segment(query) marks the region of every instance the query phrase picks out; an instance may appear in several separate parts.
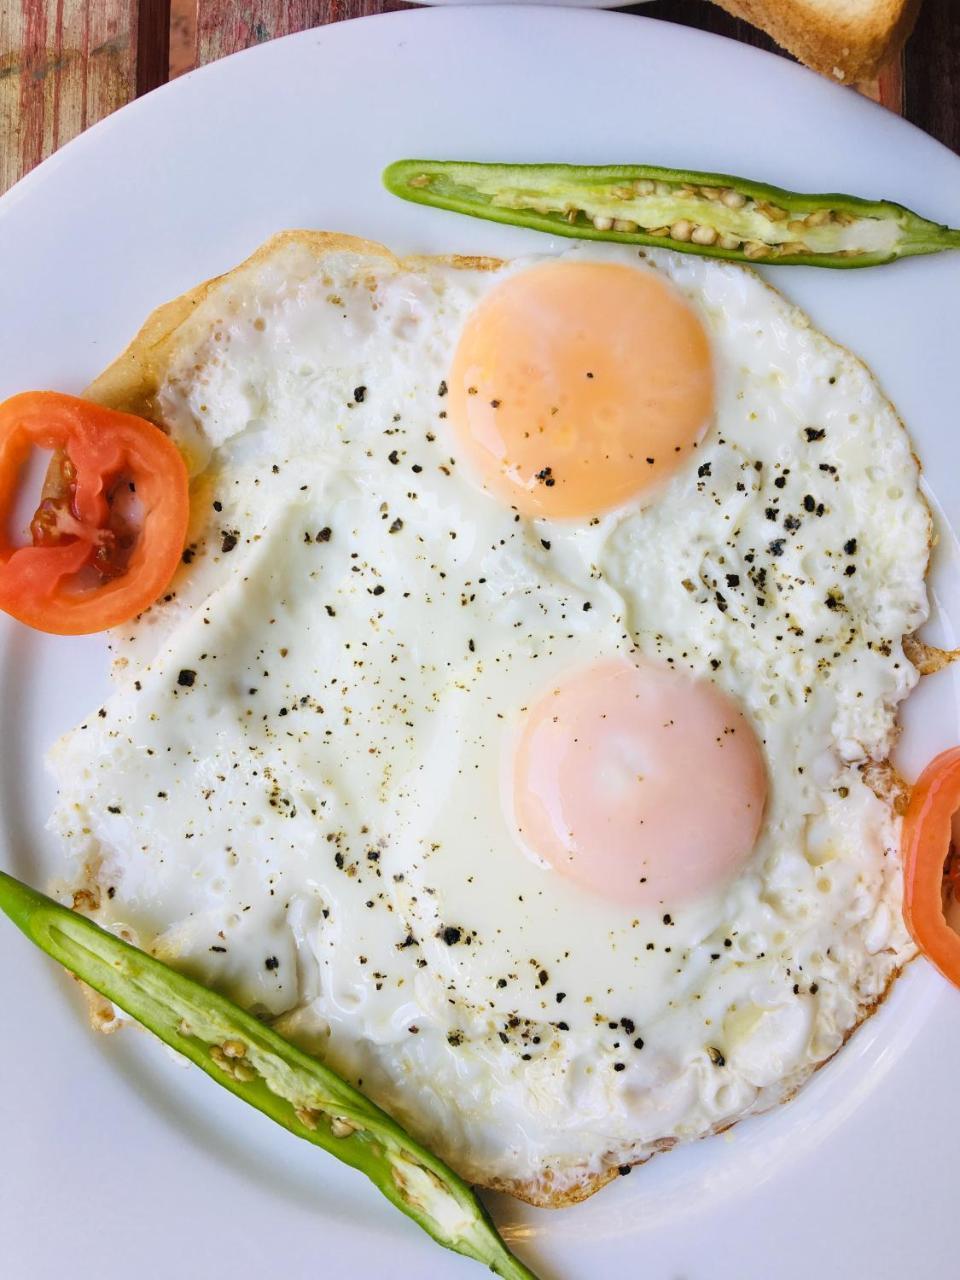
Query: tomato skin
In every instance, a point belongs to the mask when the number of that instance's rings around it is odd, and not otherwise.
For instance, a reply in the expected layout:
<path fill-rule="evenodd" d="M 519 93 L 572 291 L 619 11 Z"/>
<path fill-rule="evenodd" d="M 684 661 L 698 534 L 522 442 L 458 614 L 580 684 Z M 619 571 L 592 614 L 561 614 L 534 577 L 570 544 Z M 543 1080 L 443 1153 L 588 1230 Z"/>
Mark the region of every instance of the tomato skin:
<path fill-rule="evenodd" d="M 180 561 L 189 519 L 189 482 L 185 464 L 175 445 L 161 430 L 146 420 L 57 392 L 27 392 L 0 403 L 0 609 L 37 630 L 63 635 L 95 633 L 131 619 L 157 600 L 166 589 Z M 22 469 L 34 448 L 62 451 L 69 460 L 75 480 L 71 488 L 69 540 L 15 548 L 6 533 Z M 142 526 L 122 573 L 81 589 L 73 577 L 92 564 L 109 536 L 111 484 L 123 475 L 132 478 L 143 515 Z"/>
<path fill-rule="evenodd" d="M 952 819 L 960 809 L 960 746 L 941 753 L 929 764 L 916 783 L 904 818 L 901 842 L 904 874 L 904 921 L 918 947 L 948 981 L 960 987 L 960 935 L 947 924 L 943 908 L 944 867 L 950 851 Z"/>

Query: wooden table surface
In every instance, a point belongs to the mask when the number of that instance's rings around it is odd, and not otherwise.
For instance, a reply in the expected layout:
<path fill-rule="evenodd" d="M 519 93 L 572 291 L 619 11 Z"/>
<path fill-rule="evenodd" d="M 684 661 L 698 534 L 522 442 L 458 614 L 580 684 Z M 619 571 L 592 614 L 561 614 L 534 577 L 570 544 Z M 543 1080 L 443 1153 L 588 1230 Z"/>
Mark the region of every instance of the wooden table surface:
<path fill-rule="evenodd" d="M 137 96 L 196 66 L 265 40 L 313 26 L 352 17 L 412 7 L 399 0 L 0 0 L 0 193 L 40 161 L 91 124 Z M 960 153 L 960 0 L 925 0 L 918 23 L 901 59 L 885 71 L 877 84 L 859 87 Z M 637 9 L 646 15 L 729 35 L 763 48 L 776 48 L 764 35 L 701 0 L 656 0 Z"/>

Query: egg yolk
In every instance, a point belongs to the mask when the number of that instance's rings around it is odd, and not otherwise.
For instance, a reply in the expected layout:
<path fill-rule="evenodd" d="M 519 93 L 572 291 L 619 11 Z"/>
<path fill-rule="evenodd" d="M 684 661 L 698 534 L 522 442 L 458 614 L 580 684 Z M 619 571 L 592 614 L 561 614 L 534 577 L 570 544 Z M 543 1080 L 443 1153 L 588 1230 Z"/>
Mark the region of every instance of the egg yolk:
<path fill-rule="evenodd" d="M 766 795 L 765 769 L 758 739 L 739 708 L 711 682 L 682 676 L 657 663 L 614 659 L 581 670 L 547 691 L 527 712 L 519 736 L 510 783 L 513 821 L 524 845 L 559 872 L 600 895 L 629 906 L 680 904 L 718 887 L 733 877 L 750 855 L 760 827 Z"/>
<path fill-rule="evenodd" d="M 681 295 L 651 269 L 612 263 L 560 261 L 539 265 L 510 276 L 491 291 L 469 317 L 456 350 L 449 380 L 451 421 L 486 490 L 526 515 L 562 518 L 593 515 L 615 507 L 651 489 L 679 467 L 702 435 L 713 413 L 713 373 L 708 339 L 700 321 Z"/>

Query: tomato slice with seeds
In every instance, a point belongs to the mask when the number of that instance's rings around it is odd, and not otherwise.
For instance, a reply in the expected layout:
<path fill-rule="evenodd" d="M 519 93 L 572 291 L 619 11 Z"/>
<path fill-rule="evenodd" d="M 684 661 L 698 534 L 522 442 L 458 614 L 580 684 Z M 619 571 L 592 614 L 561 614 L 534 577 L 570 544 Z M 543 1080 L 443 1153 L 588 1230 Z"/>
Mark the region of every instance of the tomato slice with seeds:
<path fill-rule="evenodd" d="M 144 419 L 57 392 L 27 392 L 0 403 L 0 609 L 35 629 L 56 634 L 83 634 L 101 631 L 131 619 L 159 598 L 174 574 L 183 549 L 189 516 L 189 484 L 185 464 L 174 443 L 158 428 Z M 52 450 L 54 456 L 30 529 L 32 544 L 16 547 L 10 537 L 10 522 L 24 467 L 34 449 Z"/>
<path fill-rule="evenodd" d="M 960 746 L 941 753 L 925 769 L 914 787 L 903 823 L 902 846 L 904 877 L 904 918 L 908 929 L 920 949 L 948 981 L 960 987 L 960 936 L 947 922 L 944 911 L 944 891 L 955 892 L 958 876 L 957 860 L 952 845 L 952 820 L 960 809 Z"/>

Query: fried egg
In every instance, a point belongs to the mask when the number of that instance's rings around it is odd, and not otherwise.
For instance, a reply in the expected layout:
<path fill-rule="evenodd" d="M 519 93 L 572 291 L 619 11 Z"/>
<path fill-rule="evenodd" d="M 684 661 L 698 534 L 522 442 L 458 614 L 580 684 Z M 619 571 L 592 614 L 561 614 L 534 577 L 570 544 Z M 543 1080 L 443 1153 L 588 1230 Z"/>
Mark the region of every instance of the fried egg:
<path fill-rule="evenodd" d="M 397 259 L 380 247 L 342 237 L 295 233 L 277 238 L 246 264 L 158 315 L 91 394 L 164 423 L 192 463 L 193 521 L 183 567 L 163 602 L 113 637 L 115 692 L 52 752 L 60 796 L 53 820 L 104 923 L 270 1019 L 366 1091 L 468 1178 L 548 1205 L 572 1201 L 673 1142 L 701 1137 L 789 1098 L 873 1008 L 912 949 L 899 915 L 898 819 L 889 798 L 867 784 L 894 744 L 897 706 L 917 679 L 901 641 L 925 619 L 929 523 L 907 434 L 868 371 L 748 269 L 699 258 L 591 244 L 536 261 Z"/>

